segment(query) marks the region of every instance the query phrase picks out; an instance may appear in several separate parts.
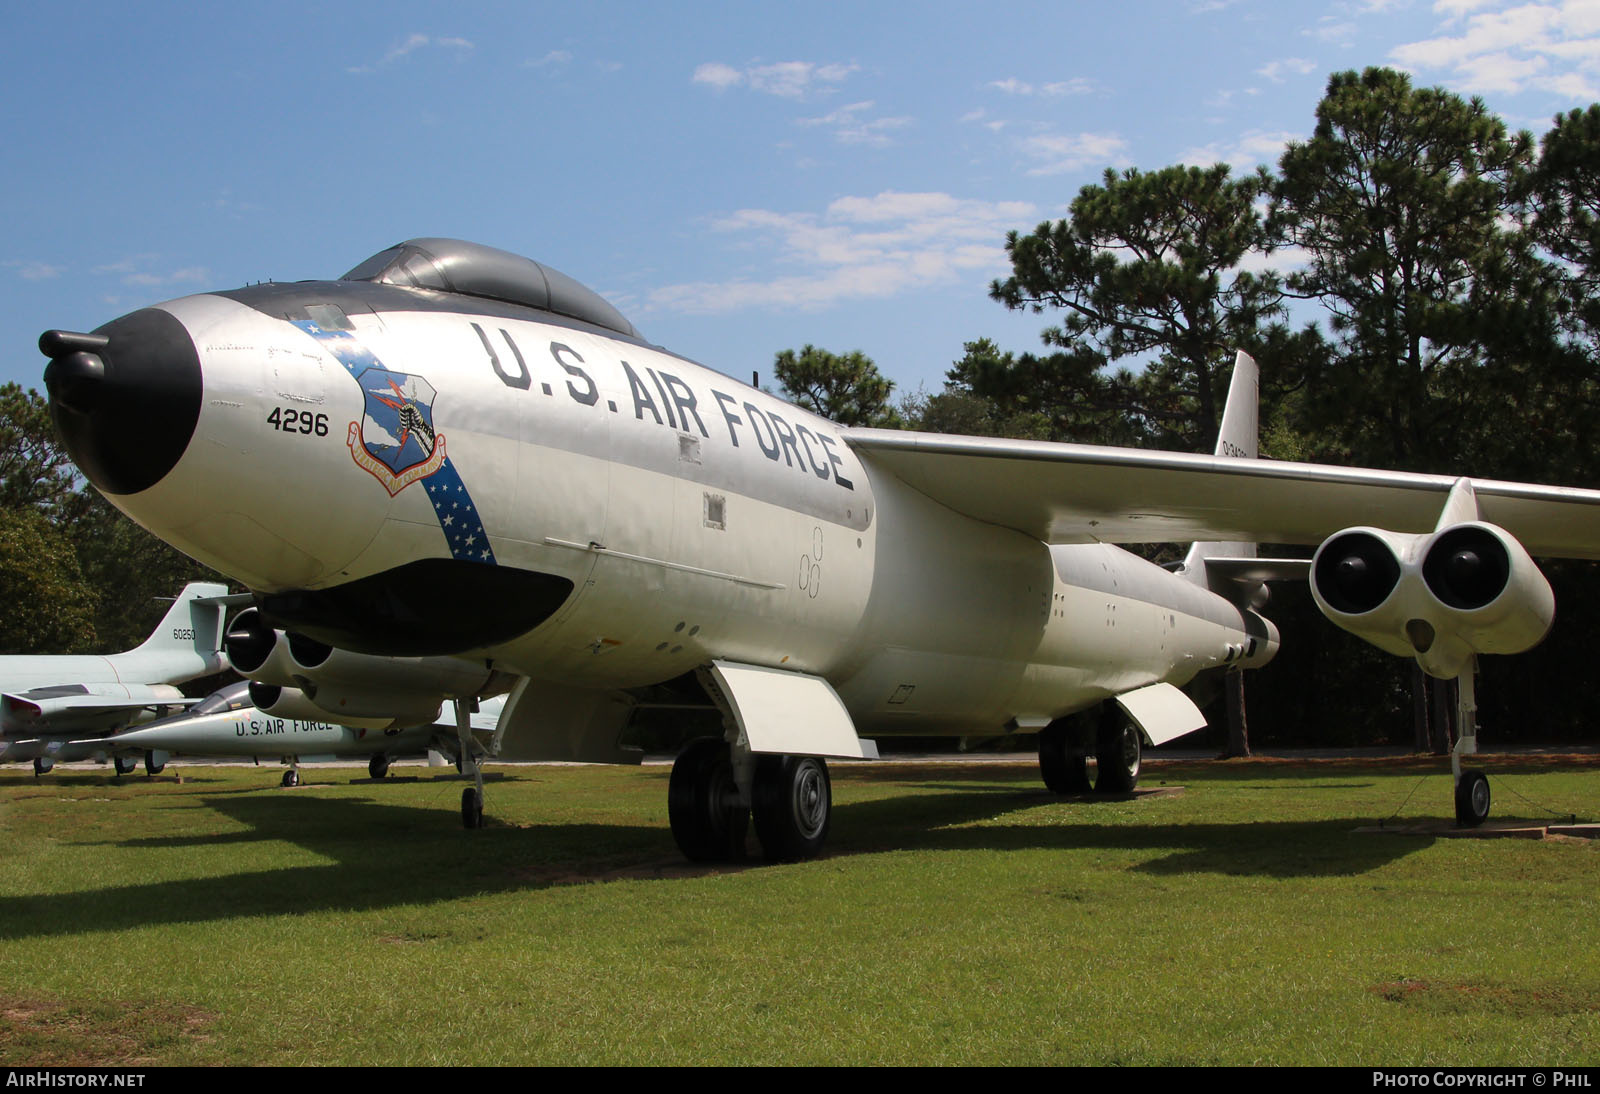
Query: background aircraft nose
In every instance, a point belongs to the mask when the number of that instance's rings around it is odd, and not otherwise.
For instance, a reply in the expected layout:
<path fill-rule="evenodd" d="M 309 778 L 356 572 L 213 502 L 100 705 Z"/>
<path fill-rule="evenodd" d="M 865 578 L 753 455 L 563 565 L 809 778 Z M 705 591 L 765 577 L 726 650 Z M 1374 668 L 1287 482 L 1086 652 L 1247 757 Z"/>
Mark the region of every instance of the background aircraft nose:
<path fill-rule="evenodd" d="M 182 323 L 168 312 L 152 308 L 128 314 L 88 334 L 51 330 L 40 336 L 39 347 L 50 360 L 44 374 L 53 420 L 68 452 L 90 482 L 107 494 L 135 494 L 159 482 L 176 464 L 187 447 L 198 419 L 202 395 L 202 374 L 196 347 Z"/>

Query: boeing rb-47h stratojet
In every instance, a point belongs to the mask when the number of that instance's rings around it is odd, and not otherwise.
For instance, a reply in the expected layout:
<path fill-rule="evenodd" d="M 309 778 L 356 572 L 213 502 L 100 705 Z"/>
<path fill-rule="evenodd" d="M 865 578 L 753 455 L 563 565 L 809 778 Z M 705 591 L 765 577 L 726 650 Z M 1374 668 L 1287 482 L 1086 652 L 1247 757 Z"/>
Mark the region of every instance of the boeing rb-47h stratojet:
<path fill-rule="evenodd" d="M 0 658 L 0 762 L 33 760 L 35 774 L 43 774 L 59 761 L 85 759 L 103 750 L 95 739 L 117 729 L 151 720 L 199 701 L 185 698 L 176 684 L 229 668 L 221 649 L 223 614 L 228 597 L 225 585 L 192 582 L 184 588 L 148 639 L 134 650 L 110 655 L 13 655 Z M 131 772 L 133 761 L 117 756 L 113 760 L 119 775 Z M 146 762 L 159 768 L 158 758 Z"/>
<path fill-rule="evenodd" d="M 1086 786 L 1086 754 L 1097 755 L 1099 790 L 1131 788 L 1142 750 L 1201 727 L 1204 718 L 1180 687 L 1208 668 L 1263 665 L 1277 649 L 1277 630 L 1253 610 L 1264 580 L 1307 567 L 1254 558 L 1254 541 L 1321 544 L 1309 571 L 1318 602 L 1333 621 L 1443 677 L 1461 677 L 1464 734 L 1456 758 L 1458 812 L 1469 823 L 1488 815 L 1488 783 L 1459 764 L 1471 745 L 1474 654 L 1527 648 L 1549 628 L 1553 596 L 1528 555 L 1600 556 L 1600 492 L 1255 460 L 1255 366 L 1240 355 L 1216 457 L 844 428 L 651 345 L 605 300 L 545 265 L 468 242 L 419 238 L 374 255 L 338 280 L 263 285 L 187 297 L 126 315 L 89 334 L 49 331 L 41 339 L 53 415 L 69 451 L 90 480 L 139 523 L 253 589 L 261 616 L 238 637 L 261 652 L 268 627 L 313 646 L 310 682 L 320 708 L 364 714 L 453 697 L 463 727 L 470 699 L 512 686 L 502 719 L 506 754 L 630 762 L 617 740 L 636 704 L 665 692 L 721 710 L 726 733 L 690 744 L 673 767 L 668 808 L 676 841 L 694 859 L 738 855 L 751 817 L 769 857 L 806 857 L 823 847 L 831 811 L 826 758 L 871 755 L 870 735 L 1039 731 L 1042 774 L 1059 791 Z M 1181 569 L 1170 573 L 1110 544 L 1197 539 Z M 463 819 L 481 823 L 481 780 L 463 793 Z"/>

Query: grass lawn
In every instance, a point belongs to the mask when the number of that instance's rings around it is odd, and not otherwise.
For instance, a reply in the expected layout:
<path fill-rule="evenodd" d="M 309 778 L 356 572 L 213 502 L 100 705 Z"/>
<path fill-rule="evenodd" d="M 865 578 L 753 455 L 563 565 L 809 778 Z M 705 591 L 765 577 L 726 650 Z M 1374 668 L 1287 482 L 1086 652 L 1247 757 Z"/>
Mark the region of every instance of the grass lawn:
<path fill-rule="evenodd" d="M 799 1063 L 1600 1065 L 1600 842 L 1353 834 L 1381 817 L 1449 817 L 1450 784 L 1441 761 L 1254 762 L 1148 764 L 1142 785 L 1185 789 L 1134 801 L 1060 800 L 1044 792 L 1031 765 L 833 765 L 835 812 L 827 854 L 809 864 L 692 869 L 678 856 L 666 823 L 667 768 L 514 767 L 488 788 L 489 829 L 460 830 L 457 782 L 351 783 L 359 768 L 306 768 L 307 787 L 281 790 L 276 767 L 181 767 L 183 783 L 76 770 L 35 779 L 25 766 L 0 769 L 0 1065 Z M 1593 757 L 1560 762 L 1488 757 L 1497 817 L 1545 817 L 1539 806 L 1600 820 L 1600 766 Z"/>

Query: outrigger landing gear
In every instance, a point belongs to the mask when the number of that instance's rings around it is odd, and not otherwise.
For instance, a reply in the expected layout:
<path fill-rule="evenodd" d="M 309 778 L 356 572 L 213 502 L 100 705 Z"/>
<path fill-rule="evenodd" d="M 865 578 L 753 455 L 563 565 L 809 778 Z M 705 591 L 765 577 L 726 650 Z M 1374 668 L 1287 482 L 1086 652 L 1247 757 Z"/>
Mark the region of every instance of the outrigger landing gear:
<path fill-rule="evenodd" d="M 1458 827 L 1468 828 L 1480 826 L 1490 815 L 1491 795 L 1488 779 L 1480 770 L 1462 768 L 1461 757 L 1476 754 L 1476 722 L 1475 681 L 1476 665 L 1474 659 L 1458 677 L 1457 725 L 1458 729 L 1457 742 L 1451 754 L 1452 772 L 1455 784 L 1455 812 Z"/>

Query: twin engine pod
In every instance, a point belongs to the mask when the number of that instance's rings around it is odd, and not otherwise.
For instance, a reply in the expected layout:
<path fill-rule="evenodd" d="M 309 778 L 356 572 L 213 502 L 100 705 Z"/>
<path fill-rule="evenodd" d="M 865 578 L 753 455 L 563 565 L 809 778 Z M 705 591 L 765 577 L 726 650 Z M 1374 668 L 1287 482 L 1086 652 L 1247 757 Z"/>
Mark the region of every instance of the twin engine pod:
<path fill-rule="evenodd" d="M 392 728 L 435 723 L 444 700 L 477 696 L 486 688 L 492 672 L 486 665 L 454 657 L 392 657 L 350 653 L 295 633 L 280 632 L 268 626 L 255 608 L 240 612 L 228 629 L 224 644 L 234 668 L 251 680 L 250 695 L 257 708 L 274 716 L 314 720 L 330 720 L 359 728 Z"/>
<path fill-rule="evenodd" d="M 1536 645 L 1546 635 L 1554 618 L 1554 596 L 1549 584 L 1520 543 L 1502 527 L 1473 520 L 1448 526 L 1427 535 L 1410 535 L 1363 527 L 1347 529 L 1328 538 L 1313 556 L 1310 587 L 1320 609 L 1334 623 L 1386 651 L 1416 658 L 1424 671 L 1436 677 L 1453 678 L 1469 667 L 1473 654 L 1518 654 Z"/>

